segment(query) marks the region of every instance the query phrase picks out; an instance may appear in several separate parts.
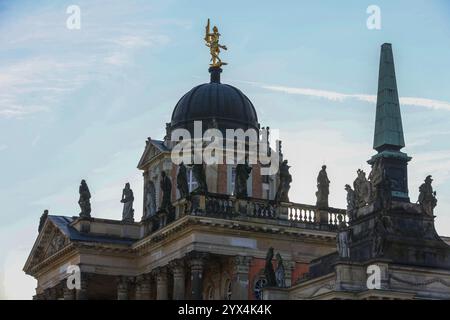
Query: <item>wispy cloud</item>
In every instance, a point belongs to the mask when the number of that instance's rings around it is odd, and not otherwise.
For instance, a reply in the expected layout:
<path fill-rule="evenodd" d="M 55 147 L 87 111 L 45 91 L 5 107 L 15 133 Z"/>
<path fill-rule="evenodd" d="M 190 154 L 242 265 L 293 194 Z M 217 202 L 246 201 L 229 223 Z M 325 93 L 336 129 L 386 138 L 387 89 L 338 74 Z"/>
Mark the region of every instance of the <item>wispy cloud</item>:
<path fill-rule="evenodd" d="M 264 89 L 289 94 L 299 95 L 318 98 L 341 102 L 351 99 L 371 103 L 376 103 L 377 95 L 359 94 L 349 94 L 332 91 L 307 88 L 292 87 L 282 86 L 268 85 L 255 82 L 246 82 Z M 414 106 L 440 110 L 450 111 L 450 102 L 416 97 L 401 97 L 399 102 L 403 105 Z"/>
<path fill-rule="evenodd" d="M 122 18 L 123 12 L 133 12 L 144 8 L 137 3 L 123 4 L 119 1 L 108 15 L 103 14 L 104 7 L 85 4 L 84 8 L 90 8 L 87 14 L 96 16 L 95 24 L 92 24 L 93 19 L 86 19 L 80 31 L 70 31 L 64 26 L 65 12 L 52 8 L 44 8 L 32 15 L 22 16 L 2 27 L 4 32 L 0 32 L 0 43 L 5 53 L 11 52 L 11 59 L 0 62 L 0 117 L 9 118 L 20 118 L 30 114 L 51 110 L 71 93 L 83 87 L 101 73 L 109 74 L 113 71 L 107 68 L 118 68 L 131 64 L 138 50 L 156 47 L 161 49 L 171 41 L 162 27 L 177 21 L 163 21 L 150 23 L 146 21 L 135 21 L 131 24 Z M 28 53 L 19 59 L 14 56 L 17 51 Z"/>

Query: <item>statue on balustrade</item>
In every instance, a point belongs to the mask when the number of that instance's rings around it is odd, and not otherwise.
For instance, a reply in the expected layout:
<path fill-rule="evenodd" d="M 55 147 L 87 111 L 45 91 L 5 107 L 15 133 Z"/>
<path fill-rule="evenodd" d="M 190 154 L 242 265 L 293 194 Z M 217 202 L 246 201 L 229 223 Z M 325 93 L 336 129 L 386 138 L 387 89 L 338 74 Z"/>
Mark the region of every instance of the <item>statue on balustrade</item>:
<path fill-rule="evenodd" d="M 285 269 L 283 261 L 281 256 L 280 253 L 277 253 L 276 256 L 277 265 L 276 269 L 275 274 L 277 285 L 278 287 L 282 288 L 286 287 L 285 278 Z"/>
<path fill-rule="evenodd" d="M 420 204 L 427 215 L 433 216 L 434 208 L 436 207 L 437 203 L 436 193 L 437 192 L 433 191 L 432 182 L 433 180 L 431 175 L 430 175 L 428 176 L 427 176 L 424 182 L 419 188 L 419 194 L 418 201 L 416 201 Z"/>
<path fill-rule="evenodd" d="M 126 183 L 125 188 L 123 189 L 121 201 L 124 205 L 122 215 L 122 221 L 125 222 L 134 222 L 134 211 L 133 207 L 134 197 L 133 192 L 131 188 L 129 183 Z"/>
<path fill-rule="evenodd" d="M 150 180 L 146 183 L 145 188 L 145 214 L 143 218 L 143 220 L 145 220 L 156 214 L 156 207 L 157 209 L 156 202 L 156 192 L 154 182 Z"/>
<path fill-rule="evenodd" d="M 266 256 L 264 272 L 266 280 L 266 286 L 269 287 L 276 287 L 277 283 L 274 270 L 273 267 L 272 261 L 274 256 L 274 250 L 271 246 L 271 248 L 269 248 Z"/>
<path fill-rule="evenodd" d="M 290 189 L 290 184 L 292 181 L 292 177 L 289 171 L 290 166 L 288 166 L 288 162 L 289 161 L 285 160 L 280 164 L 279 171 L 279 184 L 275 198 L 276 202 L 289 202 L 289 198 L 288 194 Z"/>
<path fill-rule="evenodd" d="M 171 202 L 171 198 L 172 184 L 170 179 L 163 170 L 161 173 L 160 187 L 163 194 L 161 204 L 160 211 L 165 211 L 168 213 L 170 212 L 172 207 Z"/>
<path fill-rule="evenodd" d="M 202 193 L 204 194 L 208 192 L 208 186 L 207 188 L 205 169 L 203 164 L 194 164 L 192 167 L 192 172 L 194 177 L 197 182 L 198 186 L 194 191 L 195 192 Z"/>
<path fill-rule="evenodd" d="M 89 189 L 85 180 L 82 180 L 79 189 L 79 193 L 80 197 L 78 202 L 81 210 L 79 216 L 83 218 L 89 218 L 91 217 L 90 212 L 91 214 L 91 205 L 90 201 L 91 195 Z"/>
<path fill-rule="evenodd" d="M 318 175 L 317 180 L 317 186 L 318 190 L 316 193 L 317 200 L 316 205 L 319 209 L 325 209 L 329 207 L 328 199 L 329 193 L 329 189 L 330 181 L 328 178 L 325 165 L 323 165 L 321 170 Z"/>
<path fill-rule="evenodd" d="M 187 171 L 186 167 L 183 162 L 179 165 L 177 177 L 177 187 L 179 191 L 180 195 L 180 198 L 187 198 L 189 195 L 189 189 L 188 184 Z"/>
<path fill-rule="evenodd" d="M 356 213 L 357 209 L 356 204 L 356 194 L 354 190 L 352 189 L 350 185 L 346 184 L 345 187 L 347 194 L 346 201 L 347 199 L 347 216 L 349 217 L 349 221 L 351 221 L 356 218 Z"/>
<path fill-rule="evenodd" d="M 249 177 L 252 170 L 252 167 L 248 165 L 248 163 L 246 160 L 245 164 L 238 164 L 236 167 L 235 185 L 235 189 L 234 193 L 237 198 L 244 198 L 248 196 L 247 187 L 247 181 Z"/>
<path fill-rule="evenodd" d="M 368 180 L 367 181 L 366 174 L 363 170 L 359 169 L 357 171 L 357 177 L 353 183 L 354 189 L 356 196 L 356 207 L 359 208 L 363 207 L 368 204 L 371 200 L 371 184 Z"/>
<path fill-rule="evenodd" d="M 38 231 L 40 233 L 48 217 L 48 210 L 44 210 L 43 214 L 41 215 L 39 224 Z"/>

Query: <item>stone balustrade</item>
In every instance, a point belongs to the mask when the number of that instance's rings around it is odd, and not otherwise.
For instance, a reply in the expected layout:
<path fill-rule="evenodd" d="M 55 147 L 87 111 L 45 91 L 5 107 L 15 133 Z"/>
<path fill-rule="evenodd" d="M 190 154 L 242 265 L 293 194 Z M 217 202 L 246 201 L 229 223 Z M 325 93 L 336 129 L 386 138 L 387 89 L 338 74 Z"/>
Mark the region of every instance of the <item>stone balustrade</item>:
<path fill-rule="evenodd" d="M 152 218 L 153 227 L 151 231 L 155 231 L 176 220 L 186 215 L 205 216 L 226 219 L 257 219 L 280 220 L 289 221 L 293 227 L 303 227 L 319 225 L 334 231 L 341 222 L 347 223 L 348 219 L 346 214 L 346 210 L 334 208 L 319 209 L 316 206 L 296 203 L 278 203 L 273 200 L 250 198 L 239 199 L 233 196 L 221 194 L 207 193 L 209 194 L 191 194 L 189 198 L 179 199 L 173 203 L 173 212 L 169 213 L 165 212 L 160 212 Z M 168 215 L 173 216 L 173 219 L 167 220 Z"/>

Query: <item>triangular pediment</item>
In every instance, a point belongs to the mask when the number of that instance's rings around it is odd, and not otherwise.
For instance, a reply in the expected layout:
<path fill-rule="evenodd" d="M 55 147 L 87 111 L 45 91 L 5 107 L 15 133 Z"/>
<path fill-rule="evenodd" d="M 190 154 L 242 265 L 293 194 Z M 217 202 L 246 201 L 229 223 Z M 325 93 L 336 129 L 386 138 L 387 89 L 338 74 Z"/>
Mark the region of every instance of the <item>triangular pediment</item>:
<path fill-rule="evenodd" d="M 48 217 L 42 229 L 37 238 L 28 258 L 24 268 L 24 271 L 28 273 L 31 269 L 47 259 L 53 256 L 59 252 L 68 245 L 70 241 L 68 237 L 53 223 L 50 217 Z"/>
<path fill-rule="evenodd" d="M 142 170 L 145 165 L 153 159 L 155 158 L 162 153 L 168 152 L 171 151 L 167 149 L 164 145 L 162 141 L 148 139 L 147 142 L 143 155 L 142 155 L 137 167 Z"/>

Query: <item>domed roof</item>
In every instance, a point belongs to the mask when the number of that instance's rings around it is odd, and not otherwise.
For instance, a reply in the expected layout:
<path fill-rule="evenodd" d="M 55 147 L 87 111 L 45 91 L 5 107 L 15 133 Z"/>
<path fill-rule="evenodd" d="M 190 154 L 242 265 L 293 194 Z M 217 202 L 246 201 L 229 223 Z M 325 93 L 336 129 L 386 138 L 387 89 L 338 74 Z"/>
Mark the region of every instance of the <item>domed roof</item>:
<path fill-rule="evenodd" d="M 245 130 L 249 128 L 259 129 L 259 126 L 256 111 L 250 100 L 238 89 L 230 85 L 220 83 L 220 75 L 221 69 L 216 67 L 209 70 L 211 74 L 211 82 L 194 87 L 181 98 L 173 110 L 171 121 L 171 129 L 181 128 L 192 129 L 194 121 L 203 121 L 202 125 L 204 131 L 209 127 L 215 127 L 221 130 L 241 128 Z"/>

